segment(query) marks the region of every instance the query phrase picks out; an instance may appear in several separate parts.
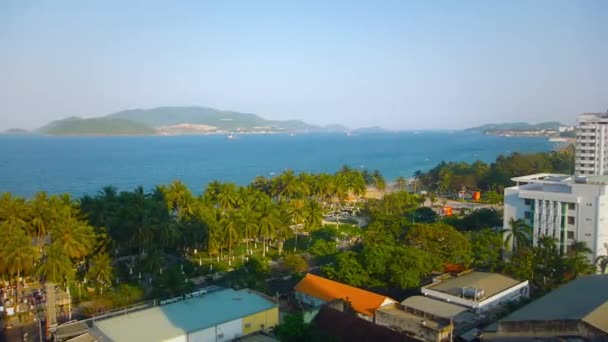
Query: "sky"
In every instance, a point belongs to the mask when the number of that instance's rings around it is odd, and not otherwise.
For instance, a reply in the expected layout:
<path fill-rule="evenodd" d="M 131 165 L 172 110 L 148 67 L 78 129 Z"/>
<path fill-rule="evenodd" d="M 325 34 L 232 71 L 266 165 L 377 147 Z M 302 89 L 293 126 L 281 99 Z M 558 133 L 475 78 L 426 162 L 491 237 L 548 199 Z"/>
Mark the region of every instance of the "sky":
<path fill-rule="evenodd" d="M 579 113 L 608 110 L 608 1 L 480 1 L 339 1 L 153 1 L 52 1 L 4 0 L 0 2 L 0 130 L 15 127 L 34 129 L 54 120 L 70 116 L 95 117 L 126 109 L 176 105 L 198 105 L 254 113 L 270 119 L 300 119 L 313 124 L 341 123 L 351 127 L 381 126 L 393 129 L 458 129 L 485 123 L 500 122 L 557 120 L 571 125 Z"/>

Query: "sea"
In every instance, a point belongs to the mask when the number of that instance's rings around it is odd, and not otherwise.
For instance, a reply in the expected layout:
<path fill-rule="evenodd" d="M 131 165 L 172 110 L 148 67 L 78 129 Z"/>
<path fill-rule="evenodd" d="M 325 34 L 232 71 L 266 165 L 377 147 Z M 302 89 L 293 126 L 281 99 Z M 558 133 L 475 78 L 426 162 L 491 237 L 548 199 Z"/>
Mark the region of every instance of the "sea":
<path fill-rule="evenodd" d="M 178 179 L 186 183 L 194 193 L 201 193 L 210 181 L 234 182 L 245 185 L 259 175 L 271 177 L 289 169 L 299 172 L 334 172 L 345 164 L 358 169 L 380 170 L 389 182 L 400 176 L 411 178 L 416 170 L 428 170 L 442 161 L 459 161 L 472 162 L 476 160 L 491 162 L 500 154 L 551 151 L 556 146 L 545 138 L 492 136 L 473 132 L 429 131 L 351 135 L 341 134 L 299 134 L 235 135 L 82 137 L 19 136 L 0 136 L 0 193 L 8 192 L 29 198 L 38 191 L 45 191 L 52 194 L 67 193 L 77 197 L 84 194 L 95 195 L 105 186 L 111 185 L 120 190 L 132 190 L 139 185 L 149 191 L 159 184 L 166 184 Z"/>

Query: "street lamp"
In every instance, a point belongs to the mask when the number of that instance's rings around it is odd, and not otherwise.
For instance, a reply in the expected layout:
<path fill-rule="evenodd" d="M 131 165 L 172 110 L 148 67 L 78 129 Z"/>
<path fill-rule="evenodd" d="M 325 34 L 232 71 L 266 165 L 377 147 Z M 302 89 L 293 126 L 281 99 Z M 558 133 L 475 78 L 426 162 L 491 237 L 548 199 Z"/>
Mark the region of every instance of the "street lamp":
<path fill-rule="evenodd" d="M 38 317 L 37 317 L 33 319 L 35 320 L 33 321 L 37 321 L 39 330 L 39 342 L 42 342 L 43 341 L 42 336 L 41 319 Z"/>

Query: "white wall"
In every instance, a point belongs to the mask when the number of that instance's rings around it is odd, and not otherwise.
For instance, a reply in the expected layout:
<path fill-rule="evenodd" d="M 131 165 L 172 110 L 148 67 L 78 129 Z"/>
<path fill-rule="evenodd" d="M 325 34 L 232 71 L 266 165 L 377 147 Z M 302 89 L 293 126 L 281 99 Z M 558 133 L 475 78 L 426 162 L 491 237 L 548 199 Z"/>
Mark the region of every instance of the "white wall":
<path fill-rule="evenodd" d="M 543 185 L 541 190 L 539 184 L 529 185 L 524 185 L 506 188 L 504 192 L 504 210 L 503 229 L 510 229 L 509 222 L 510 218 L 523 219 L 526 211 L 531 211 L 530 206 L 525 204 L 525 199 L 547 201 L 562 202 L 561 206 L 567 203 L 575 203 L 577 207 L 573 210 L 567 209 L 567 216 L 575 217 L 575 224 L 571 225 L 566 222 L 566 229 L 574 233 L 574 239 L 568 239 L 566 234 L 566 246 L 576 241 L 584 241 L 593 252 L 588 259 L 593 260 L 600 255 L 606 255 L 608 251 L 605 246 L 608 242 L 608 187 L 604 185 L 593 184 L 566 183 L 559 185 L 569 192 L 558 192 L 542 191 L 556 188 L 556 185 Z M 551 231 L 559 227 L 553 227 L 554 224 L 543 220 L 541 227 L 541 233 L 547 228 Z M 537 219 L 534 223 L 534 242 L 538 237 L 538 230 L 536 226 L 540 224 Z M 534 211 L 538 213 L 541 208 L 537 205 Z M 529 189 L 534 186 L 537 190 Z"/>
<path fill-rule="evenodd" d="M 216 339 L 216 333 L 215 326 L 210 328 L 209 328 L 192 333 L 188 334 L 188 342 L 214 342 Z"/>
<path fill-rule="evenodd" d="M 242 336 L 243 332 L 243 324 L 242 319 L 239 319 L 224 323 L 217 326 L 217 341 L 229 341 L 241 336 Z M 220 337 L 222 333 L 224 336 Z"/>
<path fill-rule="evenodd" d="M 472 309 L 478 312 L 484 312 L 490 310 L 497 305 L 516 300 L 523 296 L 526 297 L 529 295 L 529 284 L 527 280 L 523 282 L 485 299 L 481 301 L 474 301 L 469 299 L 456 296 L 435 290 L 423 287 L 421 290 L 422 294 L 440 300 L 461 305 Z M 523 294 L 521 289 L 524 289 Z"/>
<path fill-rule="evenodd" d="M 186 335 L 182 335 L 180 336 L 169 339 L 163 341 L 165 342 L 187 342 L 188 340 Z"/>
<path fill-rule="evenodd" d="M 301 292 L 296 292 L 296 299 L 303 303 L 311 306 L 316 308 L 321 306 L 325 304 L 326 303 L 325 301 L 320 299 Z"/>
<path fill-rule="evenodd" d="M 238 337 L 242 336 L 243 332 L 243 324 L 242 319 L 235 320 L 220 324 L 216 326 L 192 333 L 188 334 L 187 342 L 213 342 L 230 341 Z"/>

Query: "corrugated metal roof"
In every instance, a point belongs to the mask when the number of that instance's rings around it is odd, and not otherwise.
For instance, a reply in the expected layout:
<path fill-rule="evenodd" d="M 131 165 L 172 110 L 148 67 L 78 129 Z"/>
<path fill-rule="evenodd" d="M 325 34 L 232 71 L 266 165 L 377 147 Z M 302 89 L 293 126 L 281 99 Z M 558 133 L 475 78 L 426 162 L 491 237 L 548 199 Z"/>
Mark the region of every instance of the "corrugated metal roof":
<path fill-rule="evenodd" d="M 457 305 L 437 300 L 422 296 L 413 296 L 404 300 L 401 304 L 406 307 L 412 308 L 438 317 L 450 319 L 467 310 L 467 308 Z"/>
<path fill-rule="evenodd" d="M 606 303 L 608 302 L 608 275 L 596 275 L 580 277 L 564 285 L 506 317 L 503 321 L 507 322 L 514 321 L 537 321 L 560 320 L 584 320 L 600 329 L 608 332 L 608 307 Z"/>
<path fill-rule="evenodd" d="M 95 321 L 95 328 L 112 340 L 117 342 L 146 341 L 160 341 L 180 336 L 188 333 L 197 331 L 259 312 L 274 308 L 276 304 L 264 297 L 247 289 L 236 291 L 229 289 L 216 292 L 170 304 L 131 313 L 103 320 Z"/>
<path fill-rule="evenodd" d="M 374 310 L 380 307 L 387 300 L 397 303 L 398 302 L 388 297 L 371 292 L 318 276 L 309 273 L 296 285 L 295 290 L 327 302 L 338 299 L 346 300 L 351 303 L 353 309 L 358 312 L 372 317 Z"/>

